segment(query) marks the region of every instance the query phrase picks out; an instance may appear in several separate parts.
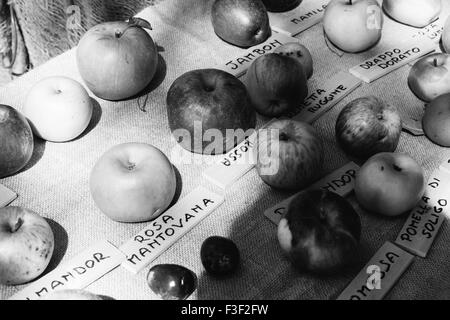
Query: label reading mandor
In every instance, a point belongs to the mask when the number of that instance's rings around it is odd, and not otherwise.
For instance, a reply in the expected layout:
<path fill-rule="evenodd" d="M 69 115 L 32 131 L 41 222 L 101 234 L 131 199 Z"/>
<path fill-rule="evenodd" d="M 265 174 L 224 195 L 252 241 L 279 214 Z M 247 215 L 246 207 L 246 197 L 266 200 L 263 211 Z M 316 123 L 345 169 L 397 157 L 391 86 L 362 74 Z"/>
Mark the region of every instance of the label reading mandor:
<path fill-rule="evenodd" d="M 121 264 L 124 268 L 133 273 L 136 274 L 155 259 L 195 226 L 223 203 L 224 197 L 214 193 L 202 187 L 198 187 L 164 213 L 131 239 L 119 248 L 126 256 L 126 260 Z"/>
<path fill-rule="evenodd" d="M 343 197 L 345 197 L 353 191 L 356 174 L 360 167 L 352 161 L 346 165 L 333 172 L 315 183 L 307 189 L 321 189 L 333 192 Z M 264 214 L 267 218 L 275 224 L 278 225 L 289 204 L 296 195 L 293 195 L 274 206 L 266 210 Z"/>
<path fill-rule="evenodd" d="M 222 65 L 217 68 L 230 73 L 237 77 L 242 76 L 250 66 L 254 60 L 263 55 L 267 53 L 273 52 L 276 48 L 290 42 L 299 42 L 299 40 L 281 33 L 273 33 L 271 37 L 263 43 L 250 48 L 245 51 L 239 56 L 227 61 Z"/>
<path fill-rule="evenodd" d="M 391 49 L 387 50 L 380 54 L 350 69 L 350 73 L 368 83 L 370 83 L 382 77 L 406 64 L 436 50 L 436 45 L 433 41 L 427 40 L 424 37 L 420 42 L 416 42 L 407 44 L 403 44 Z"/>
<path fill-rule="evenodd" d="M 23 290 L 11 297 L 10 300 L 37 300 L 54 291 L 68 289 L 83 289 L 114 269 L 120 265 L 125 258 L 125 255 L 109 242 L 105 240 L 90 247 L 70 260 L 28 286 Z"/>
<path fill-rule="evenodd" d="M 361 80 L 346 72 L 340 72 L 328 81 L 322 86 L 313 91 L 305 100 L 303 104 L 294 110 L 288 116 L 292 117 L 296 120 L 312 123 L 337 104 L 344 98 L 362 84 Z"/>
<path fill-rule="evenodd" d="M 17 198 L 17 194 L 6 187 L 0 184 L 0 208 L 7 206 L 9 204 Z"/>
<path fill-rule="evenodd" d="M 272 29 L 290 36 L 294 36 L 310 28 L 318 23 L 322 20 L 324 12 L 329 0 L 306 0 L 294 9 L 288 12 L 276 13 L 269 12 L 270 22 Z"/>
<path fill-rule="evenodd" d="M 396 240 L 396 244 L 416 255 L 425 258 L 446 216 L 450 215 L 450 173 L 439 169 L 430 176 L 425 193 L 418 205 L 412 211 Z"/>
<path fill-rule="evenodd" d="M 409 266 L 413 262 L 414 256 L 389 242 L 386 242 L 375 254 L 360 272 L 340 295 L 336 300 L 382 300 Z"/>

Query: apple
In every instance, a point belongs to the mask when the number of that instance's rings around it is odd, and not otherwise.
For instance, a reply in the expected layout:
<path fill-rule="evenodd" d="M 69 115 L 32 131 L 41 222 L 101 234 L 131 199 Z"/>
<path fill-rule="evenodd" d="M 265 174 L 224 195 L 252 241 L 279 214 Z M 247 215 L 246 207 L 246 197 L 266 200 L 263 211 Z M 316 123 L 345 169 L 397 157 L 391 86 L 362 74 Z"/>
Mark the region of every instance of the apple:
<path fill-rule="evenodd" d="M 176 139 L 184 149 L 195 153 L 212 154 L 221 154 L 230 150 L 237 144 L 243 141 L 244 135 L 229 138 L 226 131 L 242 129 L 246 131 L 255 127 L 256 115 L 245 86 L 241 81 L 229 73 L 215 69 L 201 69 L 187 72 L 174 81 L 167 94 L 167 107 L 169 126 Z M 210 133 L 221 134 L 211 143 L 210 138 L 206 137 Z M 209 148 L 212 144 L 215 148 Z"/>
<path fill-rule="evenodd" d="M 214 30 L 218 37 L 231 44 L 241 47 L 249 47 L 254 46 L 263 42 L 271 35 L 271 31 L 269 23 L 269 18 L 265 7 L 261 0 L 216 0 L 212 6 L 211 19 Z"/>
<path fill-rule="evenodd" d="M 160 264 L 152 267 L 147 276 L 147 283 L 152 291 L 157 295 L 164 300 L 185 300 L 197 289 L 198 283 L 198 279 L 195 273 L 183 266 L 172 264 Z"/>
<path fill-rule="evenodd" d="M 277 189 L 292 190 L 301 190 L 317 180 L 321 172 L 324 154 L 322 141 L 317 136 L 315 129 L 307 123 L 289 119 L 273 121 L 258 133 L 257 148 L 255 149 L 256 155 L 256 164 L 257 172 L 265 183 Z"/>
<path fill-rule="evenodd" d="M 47 267 L 51 259 L 54 248 L 54 236 L 51 228 L 45 219 L 33 211 L 19 207 L 9 206 L 0 209 L 0 283 L 7 285 L 16 285 L 23 284 L 35 279 L 42 274 Z"/>
<path fill-rule="evenodd" d="M 264 4 L 268 11 L 275 12 L 281 12 L 288 11 L 293 9 L 301 4 L 303 0 L 262 0 Z"/>
<path fill-rule="evenodd" d="M 446 53 L 450 53 L 450 16 L 449 16 L 446 21 L 442 32 L 442 36 L 441 41 L 442 39 L 442 44 L 443 48 Z"/>
<path fill-rule="evenodd" d="M 75 289 L 66 289 L 64 290 L 60 290 L 54 291 L 49 294 L 44 296 L 42 300 L 78 300 L 95 301 L 110 300 L 114 300 L 113 298 L 104 296 L 97 295 L 85 290 Z"/>
<path fill-rule="evenodd" d="M 422 119 L 422 125 L 425 135 L 434 143 L 444 147 L 450 147 L 450 93 L 439 96 L 435 99 L 426 107 L 424 115 Z"/>
<path fill-rule="evenodd" d="M 89 89 L 98 97 L 108 100 L 122 100 L 136 95 L 149 85 L 156 72 L 158 64 L 158 55 L 157 48 L 152 38 L 143 28 L 151 29 L 150 25 L 144 20 L 137 18 L 133 18 L 128 22 L 106 22 L 93 27 L 81 39 L 77 49 L 76 56 L 79 72 Z"/>
<path fill-rule="evenodd" d="M 294 266 L 302 271 L 307 271 L 319 274 L 328 274 L 333 273 L 355 262 L 361 234 L 361 219 L 350 203 L 344 198 L 330 191 L 318 190 L 305 190 L 296 195 L 290 203 L 278 226 L 277 234 L 280 245 L 283 251 L 291 260 Z"/>
<path fill-rule="evenodd" d="M 415 160 L 408 155 L 404 154 L 387 152 L 377 154 L 372 157 L 364 164 L 356 175 L 355 184 L 355 194 L 358 201 L 363 208 L 370 212 L 387 216 L 397 216 L 403 214 L 412 209 L 419 201 L 424 194 L 425 184 L 424 174 L 423 170 Z"/>
<path fill-rule="evenodd" d="M 28 119 L 35 134 L 45 140 L 55 142 L 66 142 L 74 139 L 84 132 L 91 120 L 93 111 L 93 107 L 89 95 L 83 86 L 78 82 L 72 79 L 65 77 L 57 76 L 43 79 L 33 86 L 28 94 L 23 111 L 25 115 Z"/>
<path fill-rule="evenodd" d="M 254 107 L 258 113 L 268 117 L 278 117 L 294 109 L 303 103 L 308 94 L 307 77 L 304 69 L 301 63 L 296 59 L 286 56 L 273 53 L 270 53 L 259 57 L 251 64 L 246 74 L 246 85 Z"/>
<path fill-rule="evenodd" d="M 157 148 L 148 144 L 140 143 L 125 143 L 113 147 L 103 154 L 92 169 L 90 177 L 90 190 L 95 203 L 102 212 L 114 221 L 131 223 L 138 222 L 143 222 L 155 219 L 167 209 L 174 197 L 176 189 L 176 178 L 174 168 L 166 156 Z"/>
<path fill-rule="evenodd" d="M 328 39 L 337 47 L 344 51 L 351 53 L 355 53 L 364 51 L 375 45 L 380 39 L 382 34 L 383 18 L 382 12 L 380 7 L 376 0 L 331 0 L 325 11 L 323 19 L 324 32 Z"/>
<path fill-rule="evenodd" d="M 309 50 L 303 45 L 297 42 L 291 42 L 283 45 L 275 49 L 274 52 L 275 53 L 291 57 L 297 59 L 302 65 L 308 79 L 312 77 L 313 73 L 313 59 L 311 54 Z"/>
<path fill-rule="evenodd" d="M 442 9 L 442 5 L 441 0 L 383 0 L 383 8 L 387 15 L 393 19 L 403 24 L 419 28 L 422 28 L 430 24 L 434 21 L 438 19 Z"/>
<path fill-rule="evenodd" d="M 377 153 L 384 152 L 392 152 L 396 150 L 401 135 L 402 127 L 402 121 L 399 113 L 396 107 L 374 96 L 369 96 L 356 99 L 345 106 L 339 115 L 335 127 L 336 137 L 339 144 L 344 151 L 353 158 L 365 160 Z"/>
<path fill-rule="evenodd" d="M 417 97 L 422 100 L 428 102 L 441 95 L 446 93 L 450 93 L 450 54 L 442 53 L 435 53 L 419 59 L 413 66 L 410 71 L 408 78 L 408 83 L 410 88 Z"/>
<path fill-rule="evenodd" d="M 21 170 L 29 161 L 31 159 L 34 147 L 33 135 L 31 127 L 25 117 L 19 112 L 10 106 L 0 104 L 0 179 L 14 174 Z"/>

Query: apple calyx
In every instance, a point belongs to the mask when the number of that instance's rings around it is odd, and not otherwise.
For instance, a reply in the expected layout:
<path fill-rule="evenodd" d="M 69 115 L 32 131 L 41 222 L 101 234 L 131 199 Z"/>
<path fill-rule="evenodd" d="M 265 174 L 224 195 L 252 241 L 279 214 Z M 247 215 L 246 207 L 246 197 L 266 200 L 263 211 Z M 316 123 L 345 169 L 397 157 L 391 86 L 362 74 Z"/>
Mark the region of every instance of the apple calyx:
<path fill-rule="evenodd" d="M 281 132 L 279 135 L 279 140 L 282 141 L 288 141 L 289 139 L 288 133 L 287 135 L 285 132 Z"/>
<path fill-rule="evenodd" d="M 24 222 L 25 221 L 21 218 L 18 218 L 18 219 L 14 226 L 11 227 L 11 233 L 15 233 L 20 229 Z"/>
<path fill-rule="evenodd" d="M 116 30 L 115 33 L 116 38 L 121 38 L 125 33 L 128 29 L 136 27 L 139 28 L 144 29 L 153 30 L 153 29 L 151 25 L 148 21 L 141 18 L 135 17 L 131 17 L 128 21 L 128 26 L 123 30 Z"/>

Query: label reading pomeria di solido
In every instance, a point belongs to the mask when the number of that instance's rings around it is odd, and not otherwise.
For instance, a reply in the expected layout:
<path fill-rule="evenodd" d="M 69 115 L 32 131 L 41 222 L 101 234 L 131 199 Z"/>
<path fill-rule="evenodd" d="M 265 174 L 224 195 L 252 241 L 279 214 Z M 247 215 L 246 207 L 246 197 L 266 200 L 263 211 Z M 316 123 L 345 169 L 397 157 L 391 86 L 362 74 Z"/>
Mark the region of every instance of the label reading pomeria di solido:
<path fill-rule="evenodd" d="M 37 300 L 54 291 L 68 289 L 83 289 L 120 265 L 126 256 L 108 241 L 102 241 L 90 247 L 66 263 L 31 284 L 23 290 L 11 297 L 10 300 Z"/>
<path fill-rule="evenodd" d="M 368 83 L 372 82 L 401 67 L 409 62 L 417 59 L 431 52 L 435 51 L 436 47 L 435 43 L 424 38 L 420 42 L 412 43 L 387 50 L 384 52 L 350 69 L 350 73 Z"/>
<path fill-rule="evenodd" d="M 361 271 L 340 295 L 337 300 L 381 300 L 386 295 L 409 266 L 413 262 L 414 256 L 389 242 L 386 242 L 375 254 Z"/>
<path fill-rule="evenodd" d="M 290 36 L 294 36 L 310 28 L 318 23 L 322 20 L 326 7 L 330 0 L 306 0 L 301 3 L 302 4 L 290 11 L 282 13 L 273 13 L 269 12 L 269 16 L 272 29 Z"/>
<path fill-rule="evenodd" d="M 164 213 L 131 239 L 119 248 L 126 255 L 126 259 L 121 265 L 129 271 L 136 274 L 155 259 L 212 212 L 225 201 L 223 196 L 214 193 L 202 187 L 199 187 L 193 191 Z"/>
<path fill-rule="evenodd" d="M 11 203 L 11 202 L 17 198 L 17 194 L 6 187 L 0 184 L 0 208 L 4 207 Z"/>
<path fill-rule="evenodd" d="M 318 181 L 307 189 L 321 189 L 333 192 L 343 197 L 345 197 L 353 191 L 356 174 L 360 167 L 356 164 L 351 162 L 335 171 Z M 296 195 L 293 195 L 274 206 L 266 210 L 264 214 L 267 218 L 275 224 L 278 225 L 289 204 Z"/>

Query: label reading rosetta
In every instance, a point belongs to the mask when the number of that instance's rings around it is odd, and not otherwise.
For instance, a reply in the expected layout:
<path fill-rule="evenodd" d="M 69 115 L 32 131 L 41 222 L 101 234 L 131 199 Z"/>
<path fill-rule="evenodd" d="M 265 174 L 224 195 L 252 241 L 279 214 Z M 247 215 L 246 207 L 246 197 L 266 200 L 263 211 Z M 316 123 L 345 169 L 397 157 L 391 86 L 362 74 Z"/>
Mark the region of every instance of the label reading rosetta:
<path fill-rule="evenodd" d="M 0 184 L 0 208 L 4 207 L 11 203 L 11 202 L 17 198 L 17 194 L 4 186 Z"/>

